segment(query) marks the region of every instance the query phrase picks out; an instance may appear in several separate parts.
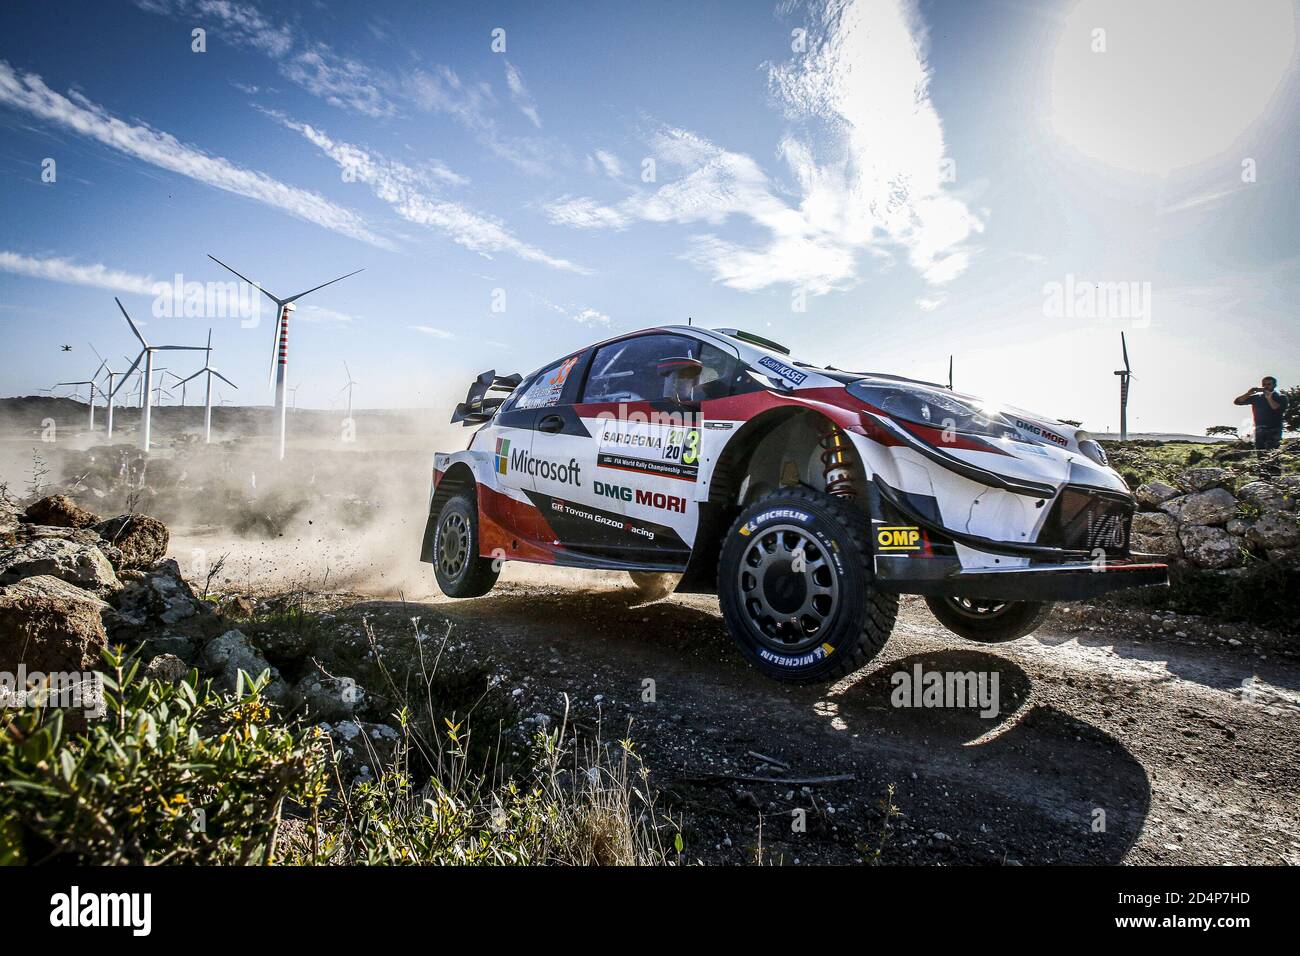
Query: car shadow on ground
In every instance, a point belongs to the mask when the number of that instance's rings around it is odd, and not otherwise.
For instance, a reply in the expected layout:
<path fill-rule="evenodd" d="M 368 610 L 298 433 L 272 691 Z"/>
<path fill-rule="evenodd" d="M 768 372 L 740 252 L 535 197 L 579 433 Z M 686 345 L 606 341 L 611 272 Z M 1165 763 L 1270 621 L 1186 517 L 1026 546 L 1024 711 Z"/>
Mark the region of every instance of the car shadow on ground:
<path fill-rule="evenodd" d="M 649 673 L 675 694 L 689 693 L 698 721 L 720 729 L 715 745 L 730 752 L 753 750 L 787 759 L 797 768 L 855 772 L 858 792 L 875 797 L 897 784 L 899 804 L 923 826 L 962 834 L 995 851 L 1007 847 L 1020 862 L 1116 863 L 1122 861 L 1139 837 L 1151 805 L 1151 785 L 1144 768 L 1117 738 L 1054 707 L 1034 703 L 1032 678 L 1014 661 L 979 649 L 944 649 L 892 659 L 884 658 L 830 687 L 792 687 L 771 681 L 744 663 L 715 611 L 680 601 L 646 603 L 632 588 L 587 591 L 496 592 L 479 599 L 418 607 L 429 624 L 433 615 L 448 620 L 467 637 L 477 632 L 490 652 L 513 645 L 554 652 L 561 675 L 598 679 L 603 693 L 626 691 Z M 981 717 L 982 706 L 923 706 L 898 706 L 899 673 L 915 682 L 918 673 L 985 675 L 986 696 L 997 674 L 996 714 Z"/>
<path fill-rule="evenodd" d="M 867 733 L 906 762 L 914 760 L 918 779 L 928 777 L 958 801 L 976 804 L 995 792 L 998 804 L 969 818 L 990 844 L 1020 845 L 1023 862 L 1069 862 L 1116 863 L 1122 861 L 1139 838 L 1151 805 L 1151 784 L 1145 769 L 1119 739 L 1055 707 L 1034 703 L 1032 680 L 1015 662 L 985 651 L 958 649 L 920 653 L 880 664 L 838 684 L 816 708 L 847 733 Z M 930 707 L 914 689 L 923 675 L 970 676 L 969 686 L 984 674 L 986 692 L 997 674 L 996 713 L 988 717 L 991 694 L 961 706 L 949 695 L 932 694 Z M 1035 845 L 1025 847 L 1026 814 L 1034 818 Z M 950 684 L 958 690 L 963 682 L 953 679 Z"/>

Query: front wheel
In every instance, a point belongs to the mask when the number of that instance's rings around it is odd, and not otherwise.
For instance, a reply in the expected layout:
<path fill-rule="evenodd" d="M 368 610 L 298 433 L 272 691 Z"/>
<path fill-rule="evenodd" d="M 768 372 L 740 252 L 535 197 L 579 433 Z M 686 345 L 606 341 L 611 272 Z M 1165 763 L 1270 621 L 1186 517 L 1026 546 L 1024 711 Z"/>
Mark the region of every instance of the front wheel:
<path fill-rule="evenodd" d="M 926 597 L 926 602 L 933 614 L 946 628 L 962 637 L 982 643 L 1002 643 L 1030 634 L 1044 623 L 1054 606 L 1053 602 L 998 601 L 944 596 L 940 597 Z"/>
<path fill-rule="evenodd" d="M 494 585 L 499 575 L 499 568 L 494 559 L 479 557 L 479 545 L 476 502 L 472 494 L 462 494 L 451 498 L 444 504 L 438 518 L 433 544 L 433 563 L 437 582 L 444 595 L 455 598 L 478 597 L 488 592 Z"/>
<path fill-rule="evenodd" d="M 768 494 L 742 511 L 726 536 L 719 560 L 718 591 L 724 619 L 745 656 L 765 675 L 797 684 L 830 681 L 860 668 L 880 652 L 891 632 L 897 612 L 897 596 L 880 590 L 874 585 L 866 522 L 860 512 L 833 497 L 807 489 L 789 488 Z"/>

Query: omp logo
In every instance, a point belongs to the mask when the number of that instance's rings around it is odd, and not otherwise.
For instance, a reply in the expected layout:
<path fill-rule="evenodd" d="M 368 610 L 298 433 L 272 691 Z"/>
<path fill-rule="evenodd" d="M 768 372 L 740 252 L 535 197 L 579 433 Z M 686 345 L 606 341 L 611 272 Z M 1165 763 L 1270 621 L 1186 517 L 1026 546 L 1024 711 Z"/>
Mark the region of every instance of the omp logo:
<path fill-rule="evenodd" d="M 70 928 L 81 927 L 129 927 L 135 937 L 148 936 L 151 931 L 151 893 L 118 893 L 82 892 L 74 884 L 68 893 L 56 893 L 51 898 L 50 926 Z"/>
<path fill-rule="evenodd" d="M 921 535 L 919 529 L 913 526 L 886 526 L 877 529 L 876 539 L 879 549 L 883 551 L 918 551 L 921 547 Z"/>
<path fill-rule="evenodd" d="M 498 474 L 503 476 L 507 474 L 510 448 L 510 439 L 502 438 L 497 438 L 496 443 L 495 460 L 496 470 Z"/>

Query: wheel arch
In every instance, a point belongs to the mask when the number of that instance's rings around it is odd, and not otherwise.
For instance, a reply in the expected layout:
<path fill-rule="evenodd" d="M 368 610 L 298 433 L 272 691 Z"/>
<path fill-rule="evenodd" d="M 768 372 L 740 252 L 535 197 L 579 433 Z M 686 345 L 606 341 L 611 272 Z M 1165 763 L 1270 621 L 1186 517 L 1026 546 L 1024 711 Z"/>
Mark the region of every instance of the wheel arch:
<path fill-rule="evenodd" d="M 438 480 L 430 502 L 425 531 L 421 549 L 421 560 L 427 563 L 433 563 L 433 542 L 438 516 L 447 501 L 459 494 L 468 491 L 473 495 L 476 509 L 479 505 L 478 498 L 478 480 L 472 467 L 466 461 L 452 461 Z"/>

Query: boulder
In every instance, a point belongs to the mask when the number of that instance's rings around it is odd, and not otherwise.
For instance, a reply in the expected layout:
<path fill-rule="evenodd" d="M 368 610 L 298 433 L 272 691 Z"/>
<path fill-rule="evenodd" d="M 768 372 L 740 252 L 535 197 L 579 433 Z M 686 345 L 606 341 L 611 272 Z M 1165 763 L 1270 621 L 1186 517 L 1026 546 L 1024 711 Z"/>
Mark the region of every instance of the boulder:
<path fill-rule="evenodd" d="M 86 671 L 102 666 L 100 655 L 107 640 L 101 615 L 109 608 L 104 601 L 58 577 L 40 574 L 0 588 L 0 670 L 16 673 L 19 663 L 25 663 L 27 671 L 60 672 Z"/>
<path fill-rule="evenodd" d="M 1181 495 L 1176 497 L 1168 499 L 1158 505 L 1159 510 L 1177 519 L 1180 515 L 1188 496 Z"/>
<path fill-rule="evenodd" d="M 1243 517 L 1237 517 L 1228 521 L 1225 526 L 1228 533 L 1239 536 L 1246 536 L 1249 530 L 1254 524 L 1254 520 Z"/>
<path fill-rule="evenodd" d="M 19 527 L 18 513 L 0 495 L 0 546 L 14 545 L 17 541 L 17 534 Z"/>
<path fill-rule="evenodd" d="M 1265 549 L 1285 549 L 1294 547 L 1300 543 L 1300 520 L 1296 516 L 1278 512 L 1263 515 L 1254 523 L 1246 534 L 1246 540 Z"/>
<path fill-rule="evenodd" d="M 30 524 L 69 528 L 88 528 L 100 522 L 100 517 L 83 508 L 66 495 L 55 495 L 43 498 L 30 505 L 23 514 L 25 518 Z"/>
<path fill-rule="evenodd" d="M 140 514 L 125 514 L 95 524 L 95 530 L 107 542 L 121 551 L 121 568 L 145 569 L 165 556 L 169 538 L 169 531 L 162 522 L 149 516 Z"/>
<path fill-rule="evenodd" d="M 1179 489 L 1158 480 L 1154 480 L 1142 484 L 1136 489 L 1135 496 L 1140 504 L 1149 508 L 1154 508 L 1168 500 L 1179 495 Z"/>
<path fill-rule="evenodd" d="M 1246 484 L 1237 490 L 1237 496 L 1240 501 L 1262 513 L 1267 513 L 1281 510 L 1286 506 L 1287 497 L 1280 487 L 1266 481 L 1254 481 Z"/>
<path fill-rule="evenodd" d="M 1238 500 L 1228 491 L 1221 487 L 1215 487 L 1209 490 L 1188 495 L 1178 515 L 1181 525 L 1222 525 L 1238 515 Z"/>
<path fill-rule="evenodd" d="M 295 706 L 305 707 L 310 718 L 323 721 L 334 721 L 350 718 L 362 706 L 366 692 L 351 678 L 333 679 L 311 672 L 293 690 L 292 701 Z"/>
<path fill-rule="evenodd" d="M 1181 548 L 1177 533 L 1178 527 L 1174 518 L 1161 512 L 1139 512 L 1133 516 L 1130 545 L 1132 550 L 1143 553 L 1171 556 L 1176 556 L 1181 552 Z"/>
<path fill-rule="evenodd" d="M 144 674 L 146 678 L 174 684 L 183 679 L 189 673 L 190 667 L 180 658 L 171 654 L 164 653 L 152 658 L 144 668 Z"/>
<path fill-rule="evenodd" d="M 1233 474 L 1229 469 L 1214 467 L 1201 467 L 1189 469 L 1181 474 L 1178 479 L 1180 485 L 1188 492 L 1200 492 L 1215 488 L 1229 488 Z"/>
<path fill-rule="evenodd" d="M 1244 539 L 1230 534 L 1222 528 L 1202 525 L 1185 526 L 1180 533 L 1180 539 L 1186 560 L 1197 567 L 1215 570 L 1232 567 L 1242 563 Z"/>
<path fill-rule="evenodd" d="M 276 703 L 282 703 L 288 698 L 288 688 L 277 670 L 270 665 L 240 630 L 232 629 L 210 640 L 204 647 L 200 656 L 200 667 L 207 673 L 215 678 L 224 689 L 234 692 L 237 686 L 239 671 L 243 671 L 255 679 L 264 671 L 270 671 L 270 683 L 263 689 L 263 696 Z"/>
<path fill-rule="evenodd" d="M 117 591 L 122 587 L 108 558 L 96 546 L 60 537 L 39 537 L 0 550 L 0 585 L 13 583 L 23 578 L 42 575 L 56 577 L 75 585 L 105 592 Z"/>

